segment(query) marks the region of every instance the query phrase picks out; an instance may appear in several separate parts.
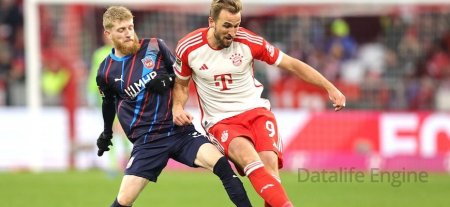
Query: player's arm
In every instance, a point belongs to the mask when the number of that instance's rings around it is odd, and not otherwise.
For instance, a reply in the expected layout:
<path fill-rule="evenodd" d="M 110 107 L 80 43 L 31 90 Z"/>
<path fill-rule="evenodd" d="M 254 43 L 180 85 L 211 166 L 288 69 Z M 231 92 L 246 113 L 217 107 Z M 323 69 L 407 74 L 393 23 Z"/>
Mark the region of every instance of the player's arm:
<path fill-rule="evenodd" d="M 344 95 L 329 81 L 316 70 L 307 64 L 286 54 L 281 54 L 283 56 L 278 66 L 279 67 L 293 73 L 302 79 L 308 82 L 323 88 L 328 92 L 329 97 L 333 104 L 335 111 L 338 111 L 345 107 L 346 99 Z"/>
<path fill-rule="evenodd" d="M 163 60 L 167 68 L 166 68 L 170 76 L 171 75 L 173 77 L 175 76 L 172 65 L 175 63 L 176 57 L 168 47 L 163 39 L 157 39 L 159 47 L 163 57 L 164 57 Z"/>
<path fill-rule="evenodd" d="M 151 80 L 149 82 L 147 85 L 148 89 L 159 94 L 163 94 L 170 90 L 172 87 L 174 83 L 174 79 L 175 75 L 173 71 L 172 65 L 173 65 L 175 61 L 175 57 L 170 51 L 170 50 L 162 39 L 157 39 L 158 44 L 162 58 L 162 59 L 164 63 L 167 74 L 165 73 L 158 73 L 158 75 Z"/>
<path fill-rule="evenodd" d="M 97 84 L 99 88 L 99 91 L 102 98 L 102 112 L 104 124 L 104 128 L 97 141 L 98 152 L 98 156 L 102 156 L 105 151 L 109 151 L 109 146 L 113 146 L 111 141 L 113 132 L 112 128 L 116 113 L 115 106 L 115 99 L 113 94 L 107 88 L 102 80 L 101 76 L 97 76 Z"/>
<path fill-rule="evenodd" d="M 105 96 L 103 97 L 102 98 L 102 111 L 104 123 L 104 128 L 103 133 L 107 135 L 111 135 L 112 137 L 113 130 L 112 132 L 112 128 L 116 113 L 114 97 L 110 96 Z"/>
<path fill-rule="evenodd" d="M 189 95 L 189 79 L 184 80 L 177 77 L 176 76 L 173 91 L 173 108 L 172 106 L 173 121 L 175 124 L 180 126 L 192 124 L 192 122 L 193 116 L 184 110 L 184 107 L 188 99 Z"/>

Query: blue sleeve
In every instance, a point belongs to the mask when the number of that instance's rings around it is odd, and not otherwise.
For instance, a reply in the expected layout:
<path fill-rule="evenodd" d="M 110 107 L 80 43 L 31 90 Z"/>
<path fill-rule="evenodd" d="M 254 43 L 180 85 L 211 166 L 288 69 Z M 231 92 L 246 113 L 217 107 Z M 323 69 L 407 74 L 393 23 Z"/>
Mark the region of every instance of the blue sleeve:
<path fill-rule="evenodd" d="M 157 39 L 160 49 L 162 57 L 169 74 L 174 74 L 173 67 L 174 61 L 175 63 L 175 58 L 176 58 L 166 44 L 163 39 Z"/>
<path fill-rule="evenodd" d="M 104 123 L 104 128 L 103 132 L 108 135 L 112 135 L 113 131 L 112 130 L 113 122 L 116 114 L 115 105 L 115 97 L 113 92 L 108 86 L 108 85 L 105 80 L 104 74 L 105 74 L 103 69 L 102 71 L 102 66 L 106 65 L 106 61 L 104 61 L 100 66 L 96 79 L 97 84 L 99 91 L 100 94 L 102 98 L 102 112 Z"/>

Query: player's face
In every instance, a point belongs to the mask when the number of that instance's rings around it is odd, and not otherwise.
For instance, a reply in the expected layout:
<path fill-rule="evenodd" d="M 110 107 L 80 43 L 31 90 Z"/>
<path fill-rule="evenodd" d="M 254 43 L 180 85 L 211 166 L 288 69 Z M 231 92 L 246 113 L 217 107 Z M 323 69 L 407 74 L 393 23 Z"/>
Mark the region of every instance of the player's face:
<path fill-rule="evenodd" d="M 235 14 L 233 14 L 225 10 L 222 10 L 219 15 L 216 21 L 210 22 L 211 23 L 214 30 L 214 40 L 215 44 L 219 49 L 224 48 L 228 48 L 231 44 L 237 33 L 239 26 L 241 22 L 241 14 L 240 12 Z"/>
<path fill-rule="evenodd" d="M 133 19 L 130 20 L 116 21 L 114 27 L 108 31 L 104 32 L 108 35 L 112 42 L 116 51 L 116 55 L 121 56 L 130 55 L 136 53 L 139 49 L 140 48 L 139 41 L 137 34 L 135 32 L 134 28 Z"/>

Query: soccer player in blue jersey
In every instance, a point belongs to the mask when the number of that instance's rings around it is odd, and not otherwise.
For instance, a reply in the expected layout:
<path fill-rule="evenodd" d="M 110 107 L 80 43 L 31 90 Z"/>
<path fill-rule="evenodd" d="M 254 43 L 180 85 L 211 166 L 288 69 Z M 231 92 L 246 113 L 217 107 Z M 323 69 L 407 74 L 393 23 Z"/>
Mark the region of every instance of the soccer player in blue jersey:
<path fill-rule="evenodd" d="M 131 206 L 149 181 L 156 182 L 158 177 L 170 158 L 191 167 L 201 167 L 210 170 L 220 178 L 232 202 L 237 206 L 251 206 L 242 183 L 233 171 L 228 161 L 206 137 L 195 130 L 194 125 L 178 126 L 173 123 L 172 116 L 172 105 L 173 65 L 175 58 L 162 39 L 155 38 L 139 40 L 134 29 L 133 16 L 130 10 L 121 6 L 112 6 L 107 9 L 103 15 L 104 34 L 113 42 L 113 49 L 109 56 L 101 63 L 96 80 L 103 100 L 102 111 L 104 122 L 104 129 L 97 141 L 99 157 L 111 146 L 113 120 L 116 114 L 122 127 L 133 147 L 117 197 L 111 207 Z"/>

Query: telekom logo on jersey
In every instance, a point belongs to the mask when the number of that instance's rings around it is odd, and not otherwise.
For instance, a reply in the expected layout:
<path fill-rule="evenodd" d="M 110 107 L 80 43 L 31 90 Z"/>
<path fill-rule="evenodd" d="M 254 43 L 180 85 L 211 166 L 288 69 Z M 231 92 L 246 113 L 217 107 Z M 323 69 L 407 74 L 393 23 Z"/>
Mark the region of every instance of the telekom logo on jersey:
<path fill-rule="evenodd" d="M 214 75 L 215 85 L 215 86 L 220 87 L 221 87 L 221 91 L 228 90 L 230 89 L 227 86 L 227 84 L 231 84 L 233 83 L 231 74 L 220 74 L 218 75 Z"/>

